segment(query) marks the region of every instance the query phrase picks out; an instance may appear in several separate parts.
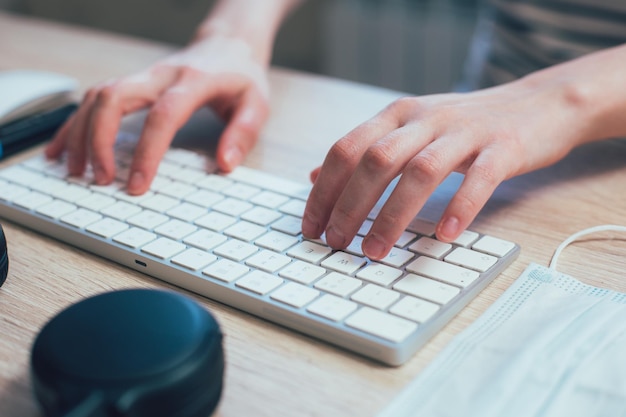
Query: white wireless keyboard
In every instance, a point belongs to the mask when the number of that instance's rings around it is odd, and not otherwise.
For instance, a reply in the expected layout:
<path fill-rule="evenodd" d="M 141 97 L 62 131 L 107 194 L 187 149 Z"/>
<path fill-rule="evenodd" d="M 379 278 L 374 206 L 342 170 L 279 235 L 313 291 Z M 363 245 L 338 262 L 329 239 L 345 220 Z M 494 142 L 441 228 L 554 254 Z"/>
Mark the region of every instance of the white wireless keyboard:
<path fill-rule="evenodd" d="M 205 157 L 187 150 L 171 149 L 164 158 L 150 191 L 141 196 L 130 196 L 122 189 L 135 139 L 121 135 L 116 147 L 119 180 L 108 186 L 91 185 L 88 174 L 82 178 L 68 178 L 64 162 L 49 162 L 40 155 L 0 171 L 0 216 L 55 238 L 191 291 L 390 365 L 400 365 L 407 360 L 506 267 L 515 259 L 519 252 L 517 244 L 467 230 L 452 245 L 434 239 L 434 224 L 420 219 L 414 220 L 388 256 L 380 262 L 369 261 L 360 251 L 361 240 L 372 221 L 367 220 L 352 244 L 344 251 L 332 250 L 321 241 L 305 240 L 301 234 L 301 218 L 310 187 L 241 166 L 228 176 L 207 173 Z"/>

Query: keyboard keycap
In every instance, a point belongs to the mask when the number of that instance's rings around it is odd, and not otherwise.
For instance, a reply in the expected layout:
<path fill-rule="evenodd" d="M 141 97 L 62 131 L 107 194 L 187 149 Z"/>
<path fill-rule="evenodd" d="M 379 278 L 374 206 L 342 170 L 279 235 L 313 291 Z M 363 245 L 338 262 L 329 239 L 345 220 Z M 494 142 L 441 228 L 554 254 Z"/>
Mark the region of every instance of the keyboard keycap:
<path fill-rule="evenodd" d="M 393 288 L 399 291 L 441 304 L 445 304 L 452 300 L 457 295 L 460 293 L 460 289 L 456 287 L 446 284 L 424 277 L 413 274 L 409 274 L 394 284 Z"/>
<path fill-rule="evenodd" d="M 271 298 L 287 304 L 297 308 L 301 308 L 312 301 L 319 296 L 320 292 L 304 285 L 292 282 L 291 282 L 284 285 L 275 291 L 270 296 Z"/>
<path fill-rule="evenodd" d="M 274 275 L 260 271 L 255 270 L 250 272 L 235 282 L 236 286 L 246 289 L 260 295 L 263 295 L 268 293 L 283 283 L 282 279 Z"/>
<path fill-rule="evenodd" d="M 194 248 L 190 248 L 172 258 L 171 262 L 175 264 L 180 265 L 191 270 L 196 271 L 201 269 L 205 267 L 216 260 L 217 260 L 217 257 L 211 254 L 201 250 Z"/>
<path fill-rule="evenodd" d="M 345 321 L 346 325 L 397 343 L 401 342 L 413 332 L 417 328 L 417 324 L 408 320 L 398 317 L 367 307 L 363 307 L 351 316 Z"/>
<path fill-rule="evenodd" d="M 171 257 L 181 252 L 186 249 L 185 245 L 176 241 L 166 238 L 159 238 L 152 242 L 141 248 L 141 251 L 157 257 L 162 259 L 166 259 Z"/>
<path fill-rule="evenodd" d="M 307 307 L 307 311 L 320 316 L 337 322 L 342 320 L 347 316 L 358 308 L 358 304 L 340 297 L 328 294 L 326 294 L 316 300 Z"/>
<path fill-rule="evenodd" d="M 315 288 L 343 297 L 348 295 L 357 289 L 363 284 L 360 280 L 346 275 L 335 272 L 332 272 L 322 278 L 314 284 Z"/>
<path fill-rule="evenodd" d="M 440 308 L 440 306 L 425 300 L 410 296 L 405 296 L 404 298 L 392 306 L 389 311 L 391 313 L 411 320 L 420 323 L 424 323 L 434 315 Z"/>
<path fill-rule="evenodd" d="M 464 268 L 441 261 L 424 256 L 421 256 L 408 265 L 406 269 L 411 272 L 442 281 L 460 287 L 466 287 L 476 280 L 479 276 L 478 272 Z"/>
<path fill-rule="evenodd" d="M 400 297 L 399 293 L 374 284 L 368 284 L 359 290 L 351 296 L 351 299 L 365 305 L 381 310 L 386 309 Z"/>
<path fill-rule="evenodd" d="M 249 268 L 239 263 L 226 259 L 221 259 L 202 270 L 203 274 L 225 282 L 231 282 L 239 278 L 250 271 Z"/>

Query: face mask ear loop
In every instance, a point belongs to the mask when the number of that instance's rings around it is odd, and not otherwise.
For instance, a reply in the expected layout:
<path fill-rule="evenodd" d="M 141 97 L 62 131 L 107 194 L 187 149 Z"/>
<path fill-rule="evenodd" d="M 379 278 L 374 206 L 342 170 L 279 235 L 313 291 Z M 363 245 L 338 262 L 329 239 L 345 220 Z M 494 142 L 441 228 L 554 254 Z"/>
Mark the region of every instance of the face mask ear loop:
<path fill-rule="evenodd" d="M 563 241 L 557 248 L 554 253 L 549 266 L 550 269 L 556 271 L 557 263 L 559 257 L 562 251 L 571 243 L 583 236 L 597 232 L 610 231 L 626 232 L 626 227 L 618 225 L 601 225 L 599 226 L 591 227 L 580 231 L 573 234 Z"/>

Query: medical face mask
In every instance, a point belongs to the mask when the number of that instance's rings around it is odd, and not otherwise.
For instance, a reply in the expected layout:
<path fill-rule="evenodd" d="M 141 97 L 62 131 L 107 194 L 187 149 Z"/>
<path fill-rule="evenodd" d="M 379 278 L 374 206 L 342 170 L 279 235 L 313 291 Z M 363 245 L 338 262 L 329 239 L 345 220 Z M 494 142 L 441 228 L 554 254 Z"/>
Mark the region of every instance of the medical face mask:
<path fill-rule="evenodd" d="M 626 231 L 626 227 L 609 225 L 596 227 L 579 232 L 564 241 L 555 252 L 549 268 L 532 263 L 513 284 L 481 317 L 455 338 L 435 359 L 378 417 L 504 417 L 575 417 L 626 416 L 626 294 L 587 285 L 570 276 L 556 271 L 556 265 L 561 252 L 569 243 L 587 234 L 607 230 Z"/>

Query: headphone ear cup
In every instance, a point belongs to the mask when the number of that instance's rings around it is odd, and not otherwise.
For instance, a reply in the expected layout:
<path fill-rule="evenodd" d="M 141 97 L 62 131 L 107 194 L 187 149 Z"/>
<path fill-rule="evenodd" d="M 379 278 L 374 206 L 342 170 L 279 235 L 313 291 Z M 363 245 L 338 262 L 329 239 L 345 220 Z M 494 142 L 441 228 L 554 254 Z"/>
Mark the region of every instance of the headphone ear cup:
<path fill-rule="evenodd" d="M 0 287 L 2 286 L 6 279 L 8 275 L 9 262 L 8 253 L 8 249 L 5 235 L 2 227 L 0 224 Z"/>
<path fill-rule="evenodd" d="M 92 409 L 95 415 L 108 415 L 142 417 L 206 417 L 212 413 L 219 401 L 222 389 L 224 369 L 222 335 L 217 322 L 209 311 L 191 299 L 175 292 L 149 289 L 128 289 L 103 293 L 75 303 L 53 317 L 39 332 L 31 350 L 31 375 L 34 394 L 45 416 L 50 417 L 73 415 L 76 410 Z"/>

